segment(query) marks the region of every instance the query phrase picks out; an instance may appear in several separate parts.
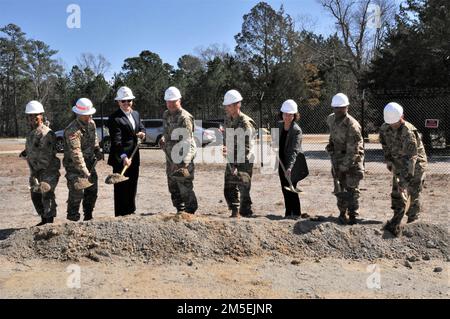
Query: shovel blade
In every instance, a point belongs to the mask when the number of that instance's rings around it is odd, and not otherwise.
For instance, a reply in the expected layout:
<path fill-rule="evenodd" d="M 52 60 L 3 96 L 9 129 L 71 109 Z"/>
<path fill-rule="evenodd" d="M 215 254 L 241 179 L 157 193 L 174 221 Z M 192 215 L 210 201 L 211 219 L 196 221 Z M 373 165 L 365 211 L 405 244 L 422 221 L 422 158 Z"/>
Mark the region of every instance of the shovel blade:
<path fill-rule="evenodd" d="M 284 186 L 284 190 L 285 189 L 289 191 L 294 193 L 298 193 L 302 192 L 301 190 L 297 189 L 292 186 Z"/>
<path fill-rule="evenodd" d="M 47 183 L 45 182 L 41 182 L 39 186 L 40 192 L 42 193 L 46 193 L 50 191 L 51 190 L 51 186 Z"/>
<path fill-rule="evenodd" d="M 127 177 L 118 173 L 114 173 L 112 174 L 107 176 L 105 180 L 105 183 L 108 184 L 116 184 L 122 182 L 123 182 L 129 179 L 129 177 Z"/>
<path fill-rule="evenodd" d="M 93 184 L 86 178 L 80 178 L 75 182 L 74 187 L 77 190 L 82 190 L 91 187 Z"/>

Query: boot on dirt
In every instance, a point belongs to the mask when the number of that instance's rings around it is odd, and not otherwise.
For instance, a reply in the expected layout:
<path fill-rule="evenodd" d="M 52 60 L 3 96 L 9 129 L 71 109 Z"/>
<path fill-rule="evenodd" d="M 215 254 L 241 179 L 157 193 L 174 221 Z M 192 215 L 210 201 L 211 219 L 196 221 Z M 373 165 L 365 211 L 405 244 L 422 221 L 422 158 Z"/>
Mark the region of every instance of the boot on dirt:
<path fill-rule="evenodd" d="M 354 212 L 350 212 L 349 215 L 348 225 L 353 225 L 357 224 L 356 216 L 358 216 L 358 213 Z"/>
<path fill-rule="evenodd" d="M 348 219 L 346 215 L 346 212 L 340 212 L 340 214 L 338 218 L 340 223 L 343 225 L 347 225 L 348 223 Z"/>
<path fill-rule="evenodd" d="M 391 220 L 386 223 L 386 225 L 382 228 L 392 233 L 395 237 L 400 237 L 402 233 L 402 229 L 401 224 L 394 220 Z"/>
<path fill-rule="evenodd" d="M 46 223 L 53 223 L 54 221 L 54 217 L 50 217 L 46 219 Z"/>
<path fill-rule="evenodd" d="M 242 210 L 240 211 L 240 215 L 243 217 L 251 217 L 253 216 L 253 212 L 250 208 L 249 210 L 244 210 L 246 211 Z"/>
<path fill-rule="evenodd" d="M 46 218 L 41 217 L 41 222 L 40 222 L 34 226 L 41 226 L 46 224 Z"/>
<path fill-rule="evenodd" d="M 419 215 L 417 214 L 413 215 L 408 215 L 407 223 L 411 223 L 419 219 Z"/>
<path fill-rule="evenodd" d="M 93 219 L 92 212 L 88 212 L 90 213 L 84 213 L 84 217 L 83 221 L 88 221 Z"/>
<path fill-rule="evenodd" d="M 238 210 L 239 209 L 232 209 L 232 213 L 230 217 L 231 218 L 240 218 L 241 215 L 240 214 Z"/>

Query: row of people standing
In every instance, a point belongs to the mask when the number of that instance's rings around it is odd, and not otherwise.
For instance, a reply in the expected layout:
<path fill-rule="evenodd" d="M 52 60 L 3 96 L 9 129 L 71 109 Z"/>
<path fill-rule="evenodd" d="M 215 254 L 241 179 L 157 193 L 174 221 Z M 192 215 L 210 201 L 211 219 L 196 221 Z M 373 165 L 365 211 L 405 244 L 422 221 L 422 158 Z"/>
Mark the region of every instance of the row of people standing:
<path fill-rule="evenodd" d="M 385 224 L 384 228 L 396 236 L 400 235 L 402 231 L 401 221 L 404 215 L 408 216 L 407 223 L 413 222 L 418 219 L 422 209 L 420 196 L 425 178 L 425 169 L 427 165 L 427 158 L 421 136 L 415 126 L 405 120 L 403 107 L 395 102 L 389 102 L 383 110 L 384 124 L 380 127 L 379 138 L 382 147 L 387 168 L 392 173 L 391 206 L 394 212 L 393 217 Z M 360 191 L 359 184 L 364 177 L 364 142 L 360 126 L 356 119 L 347 113 L 350 105 L 348 97 L 342 93 L 338 93 L 333 97 L 331 105 L 334 111 L 327 120 L 330 131 L 329 144 L 325 147 L 331 158 L 332 172 L 335 187 L 334 192 L 337 199 L 337 205 L 340 213 L 339 219 L 342 224 L 356 224 L 358 215 Z"/>
<path fill-rule="evenodd" d="M 416 128 L 404 120 L 402 107 L 395 103 L 390 103 L 385 108 L 385 123 L 380 130 L 380 137 L 388 167 L 394 173 L 392 195 L 392 206 L 395 216 L 386 226 L 394 233 L 399 234 L 401 217 L 406 213 L 410 222 L 416 220 L 420 211 L 420 193 L 423 182 L 426 157 L 421 140 Z M 65 168 L 69 196 L 67 210 L 67 219 L 74 221 L 80 220 L 79 208 L 83 202 L 84 220 L 91 220 L 96 201 L 98 190 L 98 178 L 94 166 L 103 156 L 98 143 L 95 124 L 92 120 L 95 109 L 90 99 L 80 98 L 72 110 L 77 116 L 64 131 L 65 149 L 63 164 Z M 359 203 L 359 184 L 364 175 L 364 147 L 360 124 L 348 112 L 349 101 L 346 95 L 339 93 L 333 97 L 331 105 L 334 112 L 326 119 L 330 129 L 330 138 L 326 149 L 330 156 L 340 221 L 345 224 L 354 224 L 358 215 Z M 195 169 L 194 162 L 196 147 L 193 135 L 195 126 L 193 116 L 181 107 L 181 93 L 176 87 L 170 87 L 165 91 L 166 110 L 163 115 L 164 123 L 164 134 L 159 143 L 165 154 L 167 182 L 173 205 L 179 212 L 195 213 L 198 207 L 197 199 L 193 187 Z M 129 179 L 114 185 L 114 208 L 116 216 L 132 214 L 136 211 L 136 197 L 140 163 L 139 140 L 145 138 L 145 130 L 138 112 L 133 109 L 134 95 L 128 87 L 121 87 L 117 93 L 118 110 L 109 117 L 108 124 L 112 143 L 108 163 L 116 174 L 129 167 L 125 174 Z M 27 138 L 25 154 L 30 168 L 30 185 L 32 202 L 42 219 L 39 225 L 52 222 L 57 210 L 54 191 L 59 179 L 60 162 L 56 156 L 55 135 L 44 123 L 42 103 L 31 101 L 25 108 L 32 131 Z M 242 129 L 250 133 L 245 135 L 243 161 L 238 152 L 237 135 L 232 136 L 234 148 L 227 149 L 227 129 L 224 135 L 223 154 L 227 161 L 224 178 L 224 195 L 232 217 L 253 216 L 250 193 L 253 168 L 251 149 L 251 140 L 256 129 L 256 123 L 241 111 L 242 96 L 237 90 L 230 90 L 225 94 L 223 103 L 226 115 L 225 128 Z M 286 100 L 281 107 L 282 121 L 279 126 L 279 176 L 285 203 L 285 217 L 301 217 L 299 195 L 285 190 L 291 182 L 292 171 L 302 148 L 302 132 L 297 122 L 299 117 L 297 104 L 292 100 Z M 406 192 L 411 199 L 412 205 L 406 210 Z M 87 187 L 79 187 L 81 179 L 87 182 Z M 183 129 L 182 134 L 177 134 L 176 129 Z M 45 192 L 40 186 L 47 185 Z"/>

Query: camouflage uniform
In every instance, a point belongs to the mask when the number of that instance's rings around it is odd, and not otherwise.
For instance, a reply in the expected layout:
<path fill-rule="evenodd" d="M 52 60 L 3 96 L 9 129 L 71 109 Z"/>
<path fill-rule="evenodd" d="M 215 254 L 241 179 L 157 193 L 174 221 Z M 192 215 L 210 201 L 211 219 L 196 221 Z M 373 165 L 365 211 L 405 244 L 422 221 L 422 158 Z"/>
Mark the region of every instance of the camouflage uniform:
<path fill-rule="evenodd" d="M 225 129 L 223 142 L 224 146 L 233 142 L 234 145 L 233 150 L 227 148 L 227 165 L 225 170 L 224 183 L 224 195 L 229 209 L 234 213 L 239 210 L 239 213 L 244 216 L 251 216 L 253 213 L 251 207 L 252 203 L 250 195 L 252 174 L 253 170 L 253 154 L 250 153 L 256 128 L 256 123 L 248 116 L 241 112 L 236 119 L 226 117 L 225 121 Z M 241 146 L 238 153 L 239 142 L 243 142 L 238 140 L 239 131 L 235 131 L 234 137 L 229 135 L 227 140 L 227 134 L 232 133 L 228 129 L 240 129 L 250 134 L 245 137 L 244 153 L 240 150 Z M 231 168 L 237 168 L 238 176 L 232 174 Z M 238 177 L 243 175 L 245 178 Z"/>
<path fill-rule="evenodd" d="M 64 132 L 64 155 L 63 164 L 66 170 L 66 176 L 69 193 L 69 197 L 67 203 L 67 219 L 77 222 L 80 218 L 79 209 L 82 200 L 83 202 L 83 210 L 85 218 L 92 217 L 92 213 L 96 202 L 98 189 L 98 179 L 95 167 L 92 171 L 89 180 L 93 185 L 83 190 L 79 190 L 75 189 L 75 184 L 79 178 L 87 178 L 95 160 L 95 156 L 100 150 L 96 130 L 96 125 L 92 120 L 87 124 L 77 118 L 71 122 Z"/>
<path fill-rule="evenodd" d="M 166 172 L 168 183 L 168 187 L 173 205 L 179 212 L 185 211 L 192 214 L 198 209 L 197 199 L 193 187 L 194 173 L 195 167 L 193 162 L 196 151 L 196 146 L 194 138 L 194 117 L 188 112 L 182 108 L 173 115 L 167 110 L 163 113 L 164 129 L 164 133 L 163 138 L 165 143 L 164 147 L 164 151 L 166 155 Z M 186 167 L 190 176 L 176 176 L 172 175 L 181 167 Z M 180 130 L 180 133 L 186 136 L 175 136 L 172 140 L 172 132 L 177 129 Z M 172 150 L 177 147 L 173 152 L 179 156 L 172 156 Z"/>
<path fill-rule="evenodd" d="M 56 209 L 57 205 L 55 199 L 55 189 L 58 183 L 60 174 L 59 170 L 61 165 L 59 160 L 56 155 L 56 135 L 50 128 L 42 124 L 38 127 L 30 132 L 26 139 L 26 157 L 30 170 L 30 186 L 34 185 L 33 181 L 35 177 L 39 182 L 46 182 L 51 186 L 51 190 L 43 194 L 31 191 L 31 195 L 32 201 L 37 212 L 42 218 L 51 218 L 56 216 Z"/>
<path fill-rule="evenodd" d="M 364 176 L 364 169 L 363 165 L 364 157 L 364 153 L 363 138 L 361 132 L 361 127 L 357 120 L 347 113 L 343 119 L 338 119 L 334 114 L 330 114 L 327 119 L 327 123 L 330 129 L 329 144 L 325 147 L 331 157 L 333 177 L 340 187 L 340 190 L 336 188 L 334 192 L 337 199 L 337 205 L 340 212 L 340 218 L 346 219 L 346 212 L 350 217 L 350 219 L 353 223 L 358 213 L 360 192 L 358 187 L 360 182 Z"/>
<path fill-rule="evenodd" d="M 427 157 L 425 151 L 424 146 L 417 130 L 412 124 L 406 122 L 397 129 L 393 129 L 389 124 L 385 123 L 380 127 L 380 140 L 384 152 L 384 156 L 388 166 L 392 167 L 393 176 L 393 180 L 391 196 L 392 209 L 394 210 L 393 224 L 400 225 L 402 219 L 405 213 L 405 209 L 407 198 L 403 197 L 398 187 L 408 190 L 407 193 L 410 197 L 410 207 L 406 213 L 409 222 L 417 219 L 420 213 L 421 206 L 420 199 L 420 192 L 422 191 L 425 175 L 424 171 L 427 164 Z"/>

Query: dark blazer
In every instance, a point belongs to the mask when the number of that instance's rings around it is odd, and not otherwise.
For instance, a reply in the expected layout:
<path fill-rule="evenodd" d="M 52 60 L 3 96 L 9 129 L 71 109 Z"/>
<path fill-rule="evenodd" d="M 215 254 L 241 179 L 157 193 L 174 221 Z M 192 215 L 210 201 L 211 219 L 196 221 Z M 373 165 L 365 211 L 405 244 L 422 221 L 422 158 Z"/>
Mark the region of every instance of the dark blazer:
<path fill-rule="evenodd" d="M 288 129 L 288 134 L 284 145 L 279 145 L 280 149 L 283 150 L 285 161 L 285 165 L 286 169 L 292 169 L 296 160 L 298 153 L 302 152 L 302 146 L 301 148 L 302 140 L 302 131 L 298 124 L 294 121 L 293 121 L 289 130 Z M 280 131 L 284 129 L 284 124 L 282 121 L 278 123 L 278 128 Z"/>
<path fill-rule="evenodd" d="M 285 163 L 286 170 L 291 169 L 292 171 L 291 179 L 293 183 L 295 183 L 305 178 L 309 173 L 307 165 L 306 160 L 302 151 L 302 131 L 298 124 L 294 121 L 293 121 L 289 130 L 286 138 L 285 145 L 278 145 L 283 152 Z M 282 121 L 278 123 L 278 127 L 280 131 L 284 129 L 284 124 Z"/>
<path fill-rule="evenodd" d="M 110 116 L 108 120 L 107 125 L 111 139 L 111 147 L 108 159 L 108 165 L 115 167 L 122 167 L 123 165 L 121 157 L 122 154 L 127 154 L 129 159 L 138 141 L 136 133 L 141 132 L 145 133 L 145 128 L 142 123 L 139 113 L 133 110 L 131 114 L 135 122 L 135 127 L 134 131 L 130 122 L 122 110 L 120 108 Z M 132 159 L 132 165 L 139 166 L 140 162 L 139 149 Z"/>

